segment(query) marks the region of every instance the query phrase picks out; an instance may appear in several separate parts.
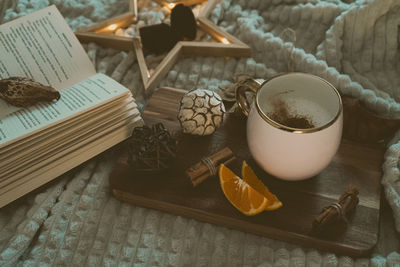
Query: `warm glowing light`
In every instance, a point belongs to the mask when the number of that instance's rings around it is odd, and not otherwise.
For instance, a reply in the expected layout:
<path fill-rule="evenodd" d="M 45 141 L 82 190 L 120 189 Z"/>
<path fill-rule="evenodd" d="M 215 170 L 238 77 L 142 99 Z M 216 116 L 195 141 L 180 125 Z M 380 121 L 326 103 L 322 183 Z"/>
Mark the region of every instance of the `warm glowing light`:
<path fill-rule="evenodd" d="M 138 17 L 137 1 L 138 0 L 134 0 L 134 11 L 135 19 L 139 18 Z"/>
<path fill-rule="evenodd" d="M 175 7 L 175 4 L 173 3 L 169 3 L 168 6 L 171 10 L 172 9 Z"/>
<path fill-rule="evenodd" d="M 117 26 L 116 24 L 112 24 L 108 26 L 108 29 L 113 31 L 114 30 L 118 27 Z"/>
<path fill-rule="evenodd" d="M 221 38 L 221 42 L 225 44 L 229 44 L 230 43 L 228 39 L 224 38 Z"/>

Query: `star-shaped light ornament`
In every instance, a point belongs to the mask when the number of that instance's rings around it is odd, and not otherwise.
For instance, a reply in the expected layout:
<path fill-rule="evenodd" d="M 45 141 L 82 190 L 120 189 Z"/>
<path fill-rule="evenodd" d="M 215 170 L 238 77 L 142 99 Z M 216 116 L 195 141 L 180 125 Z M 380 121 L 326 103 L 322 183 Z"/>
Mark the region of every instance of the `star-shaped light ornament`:
<path fill-rule="evenodd" d="M 139 38 L 135 37 L 131 37 L 119 36 L 115 34 L 118 29 L 124 28 L 136 23 L 138 15 L 137 6 L 137 0 L 129 0 L 129 11 L 106 20 L 95 23 L 88 27 L 83 27 L 76 30 L 75 34 L 79 41 L 83 43 L 95 42 L 102 46 L 127 51 L 131 50 L 135 50 L 135 44 L 140 42 Z"/>
<path fill-rule="evenodd" d="M 213 41 L 202 41 L 198 40 L 190 41 L 178 41 L 175 45 L 166 55 L 157 67 L 150 72 L 146 63 L 139 35 L 136 37 L 129 37 L 117 36 L 113 33 L 119 29 L 130 25 L 137 22 L 137 5 L 136 0 L 130 0 L 130 10 L 126 13 L 102 22 L 97 23 L 89 27 L 79 29 L 75 34 L 82 43 L 95 42 L 101 45 L 122 50 L 134 50 L 136 54 L 144 86 L 146 91 L 154 89 L 161 81 L 181 56 L 202 56 L 235 57 L 251 57 L 251 48 L 235 37 L 220 28 L 207 18 L 210 13 L 220 0 L 210 0 L 203 6 L 198 14 L 195 14 L 198 30 L 213 37 Z M 205 0 L 153 0 L 162 6 L 172 10 L 176 5 L 181 4 L 188 6 L 193 6 L 207 1 Z"/>

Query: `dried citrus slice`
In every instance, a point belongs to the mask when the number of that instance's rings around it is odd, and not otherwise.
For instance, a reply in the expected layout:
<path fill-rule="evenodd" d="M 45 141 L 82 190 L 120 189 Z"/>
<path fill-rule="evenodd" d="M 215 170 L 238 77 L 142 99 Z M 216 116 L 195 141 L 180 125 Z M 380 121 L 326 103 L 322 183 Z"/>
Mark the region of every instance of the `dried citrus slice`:
<path fill-rule="evenodd" d="M 231 204 L 245 215 L 250 216 L 255 215 L 261 212 L 267 207 L 268 201 L 265 197 L 250 186 L 243 180 L 237 176 L 227 167 L 222 163 L 219 168 L 219 172 L 220 184 L 224 194 Z"/>
<path fill-rule="evenodd" d="M 282 207 L 282 202 L 273 194 L 269 191 L 269 190 L 256 175 L 249 165 L 248 165 L 246 161 L 243 161 L 242 166 L 242 177 L 244 181 L 248 184 L 254 189 L 268 199 L 268 203 L 265 209 L 266 210 L 275 210 L 281 207 Z"/>

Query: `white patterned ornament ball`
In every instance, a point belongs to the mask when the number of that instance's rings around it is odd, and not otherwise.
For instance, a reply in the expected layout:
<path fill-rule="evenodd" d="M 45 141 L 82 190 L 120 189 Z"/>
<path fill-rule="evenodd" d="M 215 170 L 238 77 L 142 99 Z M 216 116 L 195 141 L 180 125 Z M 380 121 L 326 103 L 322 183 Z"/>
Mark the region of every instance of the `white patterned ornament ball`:
<path fill-rule="evenodd" d="M 223 115 L 225 112 L 225 108 L 221 98 L 218 94 L 212 91 L 204 89 L 196 89 L 190 91 L 183 96 L 180 102 L 180 106 L 178 115 L 178 119 L 181 125 L 183 132 L 189 134 L 203 136 L 212 134 L 221 124 L 223 120 Z"/>

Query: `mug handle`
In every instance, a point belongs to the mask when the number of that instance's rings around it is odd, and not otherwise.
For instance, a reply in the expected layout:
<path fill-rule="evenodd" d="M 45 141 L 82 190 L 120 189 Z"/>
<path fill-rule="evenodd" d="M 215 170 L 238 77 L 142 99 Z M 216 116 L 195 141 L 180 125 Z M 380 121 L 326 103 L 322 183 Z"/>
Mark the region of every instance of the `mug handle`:
<path fill-rule="evenodd" d="M 250 102 L 249 104 L 245 95 L 246 92 L 250 92 L 254 94 L 255 95 L 265 81 L 266 80 L 260 79 L 256 79 L 250 78 L 240 82 L 237 86 L 235 91 L 236 101 L 241 110 L 244 114 L 244 115 L 248 116 L 250 108 Z"/>

